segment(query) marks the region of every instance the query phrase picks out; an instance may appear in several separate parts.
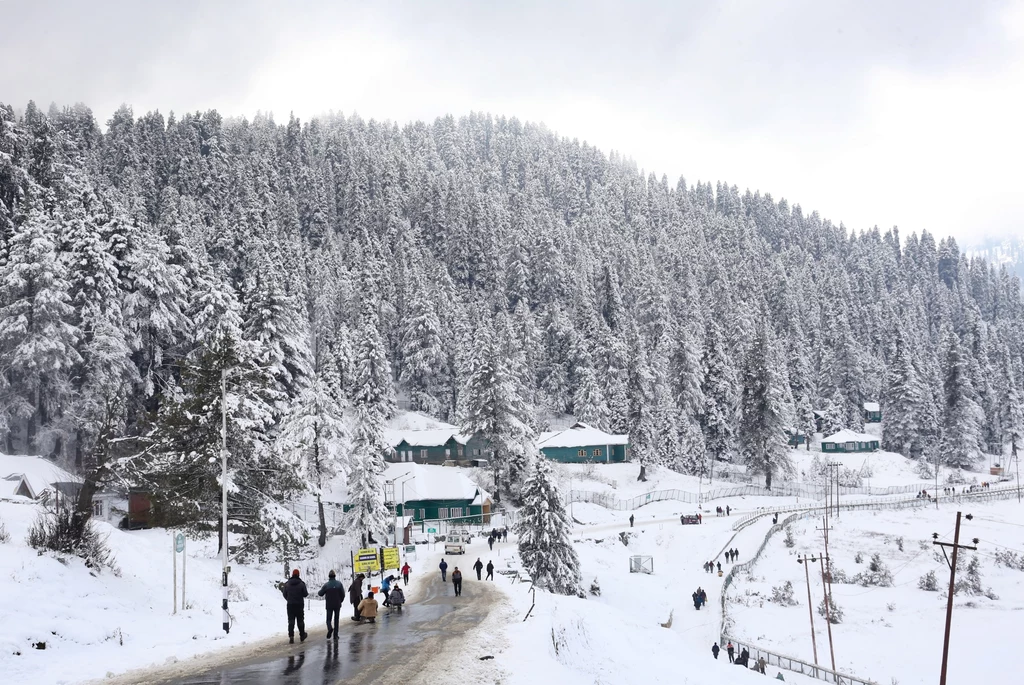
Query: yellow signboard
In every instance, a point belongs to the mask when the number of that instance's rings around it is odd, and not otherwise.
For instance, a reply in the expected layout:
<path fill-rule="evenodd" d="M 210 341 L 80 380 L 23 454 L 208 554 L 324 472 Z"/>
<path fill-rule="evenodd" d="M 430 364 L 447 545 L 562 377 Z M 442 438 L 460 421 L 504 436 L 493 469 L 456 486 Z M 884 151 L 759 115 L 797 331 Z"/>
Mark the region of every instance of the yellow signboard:
<path fill-rule="evenodd" d="M 366 548 L 357 550 L 353 559 L 353 567 L 355 573 L 367 573 L 373 571 L 381 571 L 380 559 L 376 548 Z"/>
<path fill-rule="evenodd" d="M 383 558 L 384 562 L 383 567 L 385 570 L 389 569 L 393 569 L 397 570 L 401 567 L 399 549 L 398 547 L 385 547 L 383 550 Z"/>

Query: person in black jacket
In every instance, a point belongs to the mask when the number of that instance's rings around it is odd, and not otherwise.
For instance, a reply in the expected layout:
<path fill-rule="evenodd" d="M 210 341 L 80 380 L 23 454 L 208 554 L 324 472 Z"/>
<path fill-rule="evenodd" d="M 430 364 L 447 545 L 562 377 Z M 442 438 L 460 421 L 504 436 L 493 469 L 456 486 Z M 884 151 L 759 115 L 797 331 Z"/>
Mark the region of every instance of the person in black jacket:
<path fill-rule="evenodd" d="M 319 590 L 318 595 L 325 598 L 328 633 L 327 631 L 327 638 L 329 639 L 333 636 L 336 641 L 338 638 L 338 625 L 340 610 L 345 594 L 345 588 L 336 578 L 335 571 L 331 570 L 329 573 L 329 581 Z"/>
<path fill-rule="evenodd" d="M 484 565 L 479 557 L 473 566 L 473 567 L 476 572 L 477 577 L 479 582 L 481 579 L 481 573 Z"/>
<path fill-rule="evenodd" d="M 487 572 L 486 579 L 493 581 L 494 566 L 492 561 L 489 561 L 486 567 Z"/>
<path fill-rule="evenodd" d="M 287 610 L 289 642 L 294 644 L 294 630 L 297 622 L 300 636 L 300 642 L 305 640 L 307 636 L 304 626 L 304 600 L 309 594 L 306 585 L 300 578 L 300 573 L 298 569 L 294 569 L 291 576 L 280 588 L 287 604 Z"/>
<path fill-rule="evenodd" d="M 354 614 L 352 618 L 353 621 L 360 621 L 360 614 L 358 606 L 362 600 L 362 582 L 366 577 L 362 574 L 358 574 L 348 588 L 349 596 L 349 600 L 353 607 Z"/>

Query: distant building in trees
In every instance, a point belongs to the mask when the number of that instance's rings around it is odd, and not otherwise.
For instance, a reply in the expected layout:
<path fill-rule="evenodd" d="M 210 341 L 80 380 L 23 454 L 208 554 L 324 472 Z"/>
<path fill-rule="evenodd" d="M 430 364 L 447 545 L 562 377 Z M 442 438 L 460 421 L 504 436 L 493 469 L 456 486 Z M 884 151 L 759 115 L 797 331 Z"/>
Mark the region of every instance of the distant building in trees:
<path fill-rule="evenodd" d="M 875 451 L 879 449 L 879 440 L 877 436 L 847 430 L 843 430 L 823 438 L 821 444 L 821 451 L 828 453 L 850 453 Z"/>
<path fill-rule="evenodd" d="M 619 463 L 627 461 L 629 457 L 629 436 L 612 434 L 607 433 L 582 422 L 578 422 L 564 430 L 542 433 L 537 445 L 543 455 L 551 460 L 564 463 L 602 462 L 607 463 Z"/>
<path fill-rule="evenodd" d="M 865 423 L 880 423 L 882 419 L 882 414 L 880 404 L 876 402 L 865 402 L 863 405 Z"/>

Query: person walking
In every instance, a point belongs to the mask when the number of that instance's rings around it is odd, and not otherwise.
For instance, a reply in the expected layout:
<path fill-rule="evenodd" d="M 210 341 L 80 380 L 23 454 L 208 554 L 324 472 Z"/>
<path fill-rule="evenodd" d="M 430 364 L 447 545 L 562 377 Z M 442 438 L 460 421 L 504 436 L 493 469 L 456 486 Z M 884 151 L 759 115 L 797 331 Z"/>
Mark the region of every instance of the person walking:
<path fill-rule="evenodd" d="M 697 516 L 698 520 L 698 524 L 702 524 L 702 514 L 700 513 L 699 512 Z"/>
<path fill-rule="evenodd" d="M 726 507 L 726 514 L 727 516 L 731 515 L 731 508 L 728 504 Z"/>
<path fill-rule="evenodd" d="M 734 663 L 734 645 L 729 641 L 726 646 L 727 655 L 730 663 Z"/>
<path fill-rule="evenodd" d="M 453 587 L 455 591 L 455 596 L 461 596 L 462 590 L 462 574 L 458 567 L 456 566 L 453 571 L 452 576 Z"/>
<path fill-rule="evenodd" d="M 294 569 L 291 576 L 280 588 L 283 596 L 286 601 L 287 609 L 289 642 L 294 644 L 294 631 L 297 623 L 301 642 L 305 640 L 307 636 L 304 626 L 304 600 L 308 595 L 307 587 L 300 577 L 299 569 Z"/>
<path fill-rule="evenodd" d="M 389 606 L 389 597 L 391 588 L 391 584 L 393 580 L 393 576 L 388 576 L 382 580 L 381 585 L 381 590 L 385 598 L 383 602 L 383 606 Z"/>
<path fill-rule="evenodd" d="M 486 567 L 487 574 L 486 575 L 486 580 L 490 580 L 493 581 L 493 577 L 494 567 L 493 563 L 490 559 Z"/>
<path fill-rule="evenodd" d="M 721 564 L 721 562 L 717 562 L 717 571 L 720 572 L 722 571 Z"/>
<path fill-rule="evenodd" d="M 692 595 L 692 599 L 696 610 L 700 610 L 701 606 L 700 598 L 699 593 L 695 592 Z"/>
<path fill-rule="evenodd" d="M 478 580 L 481 580 L 481 575 L 483 567 L 482 561 L 479 557 L 473 566 L 473 568 L 476 572 Z"/>
<path fill-rule="evenodd" d="M 350 585 L 348 590 L 350 603 L 352 604 L 354 613 L 352 619 L 354 621 L 359 621 L 360 619 L 359 605 L 362 599 L 361 588 L 362 581 L 366 578 L 363 574 L 358 574 Z"/>
<path fill-rule="evenodd" d="M 440 561 L 439 567 L 441 574 L 442 578 L 442 582 L 446 582 L 448 565 L 442 557 L 441 563 Z"/>
<path fill-rule="evenodd" d="M 493 546 L 495 538 L 492 536 L 488 538 L 488 541 L 489 549 L 493 551 Z"/>
<path fill-rule="evenodd" d="M 508 531 L 507 527 L 502 530 L 503 541 L 507 542 L 508 535 Z"/>
<path fill-rule="evenodd" d="M 360 615 L 359 621 L 366 620 L 374 624 L 378 611 L 378 603 L 374 598 L 374 592 L 368 592 L 366 598 L 361 601 L 358 607 Z"/>
<path fill-rule="evenodd" d="M 702 588 L 698 588 L 698 592 L 700 596 L 702 604 L 706 604 L 707 602 L 707 593 Z"/>
<path fill-rule="evenodd" d="M 757 670 L 762 674 L 766 674 L 766 662 L 763 656 L 760 656 L 757 661 Z"/>
<path fill-rule="evenodd" d="M 634 525 L 634 515 L 631 514 L 629 518 L 630 527 L 632 528 Z"/>
<path fill-rule="evenodd" d="M 718 646 L 717 642 L 715 642 L 711 650 L 715 659 L 717 660 L 720 651 L 720 647 Z"/>
<path fill-rule="evenodd" d="M 401 573 L 403 577 L 403 583 L 407 586 L 409 582 L 409 576 L 411 572 L 411 568 L 407 562 L 406 562 L 401 569 Z"/>
<path fill-rule="evenodd" d="M 739 553 L 738 548 L 734 548 L 734 562 L 738 557 Z"/>
<path fill-rule="evenodd" d="M 345 595 L 345 589 L 342 583 L 336 580 L 336 573 L 332 569 L 329 573 L 329 579 L 318 592 L 318 596 L 325 598 L 327 629 L 328 627 L 327 637 L 329 640 L 332 636 L 338 640 L 338 624 L 340 611 Z"/>

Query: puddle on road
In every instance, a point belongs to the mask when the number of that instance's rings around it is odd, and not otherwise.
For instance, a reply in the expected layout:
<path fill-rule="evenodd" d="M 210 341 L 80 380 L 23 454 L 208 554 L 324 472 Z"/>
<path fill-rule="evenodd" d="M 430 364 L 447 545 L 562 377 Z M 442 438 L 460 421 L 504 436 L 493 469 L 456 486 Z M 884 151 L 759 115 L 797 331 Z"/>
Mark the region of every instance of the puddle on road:
<path fill-rule="evenodd" d="M 377 624 L 341 626 L 341 636 L 337 642 L 325 639 L 324 633 L 308 638 L 305 643 L 288 646 L 292 651 L 266 659 L 254 660 L 214 669 L 200 675 L 172 681 L 176 685 L 332 685 L 374 664 L 385 664 L 399 647 L 413 648 L 425 638 L 440 632 L 433 624 L 456 607 L 445 604 L 418 604 L 398 612 L 379 615 Z M 323 612 L 309 612 L 316 617 L 307 615 L 307 625 L 316 625 L 310 619 L 322 620 Z M 341 620 L 351 622 L 344 614 Z"/>

